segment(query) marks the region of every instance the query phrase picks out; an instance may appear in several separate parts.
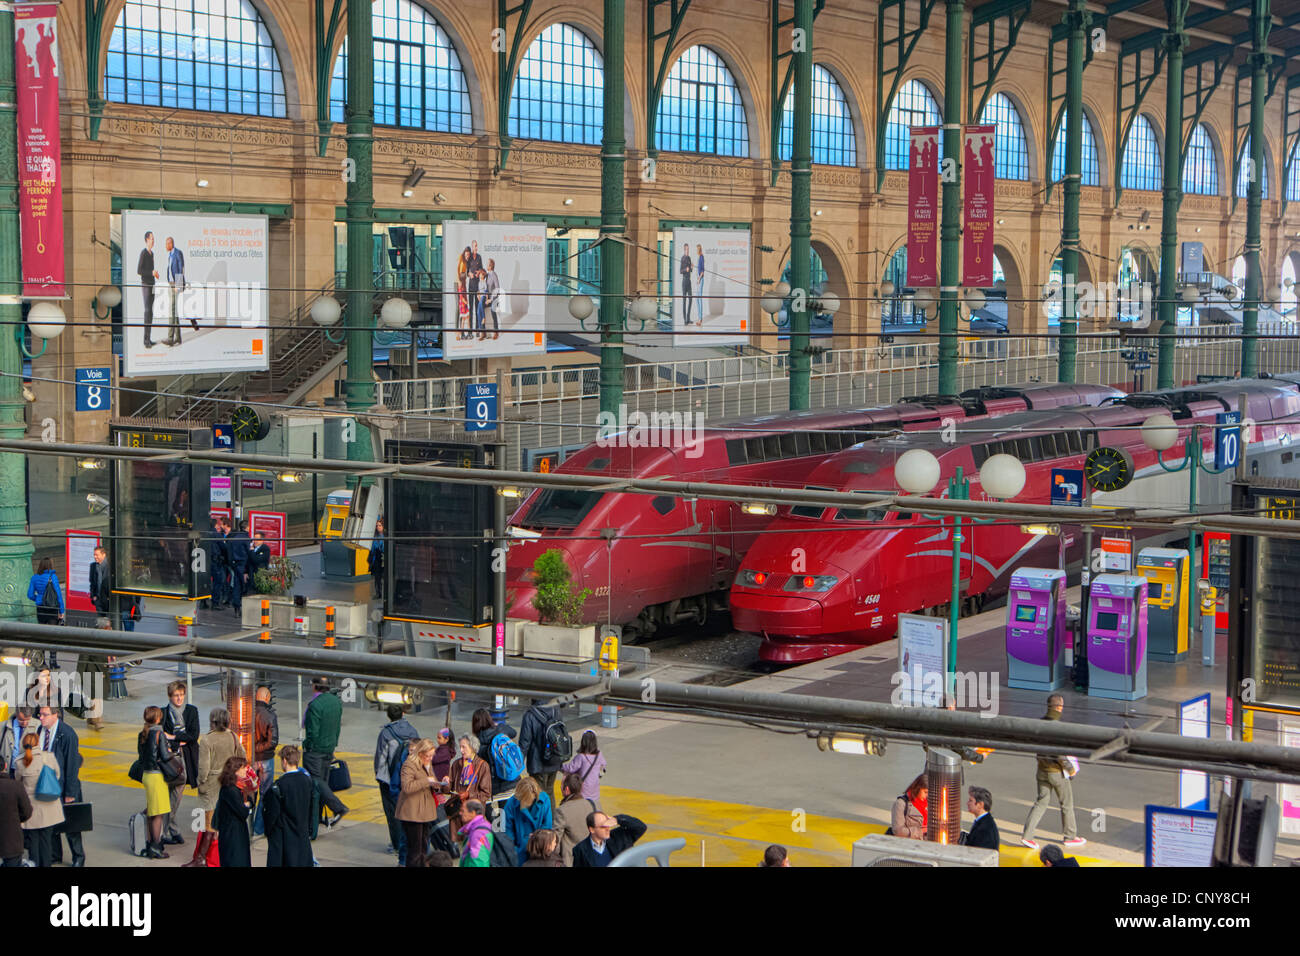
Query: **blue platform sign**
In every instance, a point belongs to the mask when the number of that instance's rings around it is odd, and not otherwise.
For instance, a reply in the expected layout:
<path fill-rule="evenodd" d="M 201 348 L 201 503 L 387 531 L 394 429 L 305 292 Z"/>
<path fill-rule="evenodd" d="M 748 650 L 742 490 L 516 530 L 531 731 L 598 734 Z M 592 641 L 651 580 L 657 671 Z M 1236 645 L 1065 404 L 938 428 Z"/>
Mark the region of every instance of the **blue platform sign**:
<path fill-rule="evenodd" d="M 1214 468 L 1218 470 L 1236 467 L 1240 454 L 1240 427 L 1215 427 L 1215 451 Z M 1239 426 L 1241 418 L 1240 412 L 1224 412 L 1216 414 L 1216 425 L 1221 426 L 1230 425 Z"/>
<path fill-rule="evenodd" d="M 465 389 L 465 430 L 469 432 L 497 429 L 497 416 L 498 400 L 496 384 L 468 384 Z"/>
<path fill-rule="evenodd" d="M 231 424 L 227 423 L 221 423 L 211 425 L 212 435 L 212 446 L 214 450 L 233 450 L 233 428 Z"/>
<path fill-rule="evenodd" d="M 80 368 L 75 370 L 75 411 L 108 411 L 111 405 L 111 368 Z"/>
<path fill-rule="evenodd" d="M 1053 469 L 1051 475 L 1051 485 L 1050 504 L 1055 505 L 1082 507 L 1083 503 L 1083 485 L 1084 477 L 1082 469 Z"/>

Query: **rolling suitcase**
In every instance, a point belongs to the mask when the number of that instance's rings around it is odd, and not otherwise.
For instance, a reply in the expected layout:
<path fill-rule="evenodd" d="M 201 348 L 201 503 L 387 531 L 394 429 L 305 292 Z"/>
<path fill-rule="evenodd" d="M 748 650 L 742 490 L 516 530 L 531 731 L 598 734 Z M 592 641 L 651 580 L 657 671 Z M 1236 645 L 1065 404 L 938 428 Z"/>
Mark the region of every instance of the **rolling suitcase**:
<path fill-rule="evenodd" d="M 148 825 L 145 813 L 142 810 L 131 815 L 128 822 L 128 827 L 130 846 L 130 851 L 133 856 L 144 856 L 147 848 L 149 838 L 148 831 Z"/>

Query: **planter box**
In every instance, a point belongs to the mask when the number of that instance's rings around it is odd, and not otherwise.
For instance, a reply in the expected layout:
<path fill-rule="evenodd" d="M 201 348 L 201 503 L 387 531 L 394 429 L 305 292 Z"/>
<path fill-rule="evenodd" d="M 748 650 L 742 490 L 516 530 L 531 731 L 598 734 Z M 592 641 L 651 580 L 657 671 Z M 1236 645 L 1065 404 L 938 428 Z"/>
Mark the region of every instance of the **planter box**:
<path fill-rule="evenodd" d="M 527 657 L 576 664 L 595 659 L 599 649 L 594 625 L 579 627 L 568 627 L 553 625 L 543 625 L 529 622 L 521 625 L 523 655 Z"/>

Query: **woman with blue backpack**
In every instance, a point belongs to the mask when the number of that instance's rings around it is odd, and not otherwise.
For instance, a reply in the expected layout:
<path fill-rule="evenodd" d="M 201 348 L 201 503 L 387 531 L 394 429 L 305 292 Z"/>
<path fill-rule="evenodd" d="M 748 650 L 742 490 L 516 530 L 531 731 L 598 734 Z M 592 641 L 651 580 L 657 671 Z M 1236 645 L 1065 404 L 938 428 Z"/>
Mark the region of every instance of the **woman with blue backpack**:
<path fill-rule="evenodd" d="M 479 741 L 478 755 L 489 763 L 493 784 L 493 796 L 511 791 L 524 773 L 525 763 L 522 751 L 513 738 L 517 737 L 517 731 L 504 721 L 497 723 L 486 708 L 479 708 L 472 714 L 471 729 Z"/>
<path fill-rule="evenodd" d="M 40 561 L 37 572 L 30 577 L 27 597 L 35 604 L 38 624 L 62 624 L 65 618 L 66 606 L 63 592 L 51 558 L 47 557 Z"/>

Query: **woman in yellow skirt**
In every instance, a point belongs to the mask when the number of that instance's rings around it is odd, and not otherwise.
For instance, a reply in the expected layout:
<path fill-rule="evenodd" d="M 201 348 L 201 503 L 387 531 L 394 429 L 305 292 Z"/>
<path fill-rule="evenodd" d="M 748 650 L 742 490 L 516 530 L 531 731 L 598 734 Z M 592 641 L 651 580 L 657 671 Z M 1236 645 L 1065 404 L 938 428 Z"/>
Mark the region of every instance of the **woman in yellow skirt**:
<path fill-rule="evenodd" d="M 170 811 L 170 790 L 162 772 L 162 764 L 171 757 L 171 752 L 162 729 L 161 723 L 163 714 L 160 707 L 151 705 L 143 710 L 144 726 L 138 737 L 138 754 L 143 773 L 142 780 L 146 795 L 146 815 L 148 820 L 149 838 L 145 855 L 148 859 L 162 859 L 170 857 L 162 845 L 162 830 Z"/>

